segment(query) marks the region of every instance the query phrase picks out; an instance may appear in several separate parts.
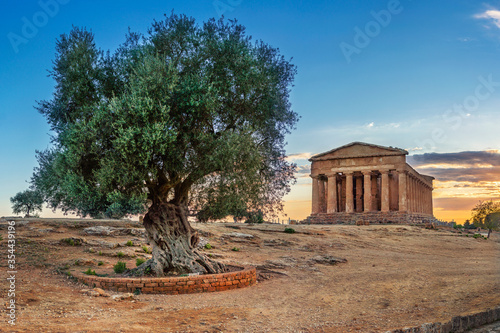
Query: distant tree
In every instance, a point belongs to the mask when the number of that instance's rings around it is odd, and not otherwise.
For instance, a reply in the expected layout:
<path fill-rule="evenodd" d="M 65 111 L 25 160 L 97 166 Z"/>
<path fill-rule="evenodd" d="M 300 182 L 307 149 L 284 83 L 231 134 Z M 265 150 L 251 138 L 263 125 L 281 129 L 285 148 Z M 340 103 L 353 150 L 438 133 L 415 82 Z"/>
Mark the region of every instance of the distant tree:
<path fill-rule="evenodd" d="M 468 230 L 469 229 L 474 229 L 476 228 L 473 223 L 472 224 L 468 218 L 464 223 L 464 229 Z"/>
<path fill-rule="evenodd" d="M 153 249 L 153 258 L 140 266 L 138 270 L 150 270 L 158 275 L 191 273 L 212 273 L 224 271 L 225 266 L 205 256 L 196 249 L 198 234 L 187 221 L 186 211 L 192 201 L 201 211 L 217 205 L 215 213 L 209 211 L 205 216 L 214 216 L 243 211 L 258 211 L 273 212 L 281 209 L 281 197 L 288 192 L 293 178 L 294 166 L 285 160 L 285 135 L 293 129 L 299 117 L 291 109 L 289 95 L 296 68 L 281 56 L 278 50 L 260 41 L 254 42 L 245 33 L 244 27 L 234 22 L 212 19 L 200 26 L 191 18 L 173 14 L 162 21 L 153 23 L 148 36 L 129 33 L 126 42 L 112 55 L 96 49 L 92 33 L 75 27 L 68 35 L 62 35 L 57 44 L 52 78 L 57 82 L 52 100 L 39 102 L 38 109 L 47 119 L 54 133 L 54 148 L 37 154 L 40 165 L 35 171 L 33 180 L 51 206 L 94 216 L 111 211 L 123 212 L 148 207 L 143 222 Z"/>
<path fill-rule="evenodd" d="M 500 202 L 495 202 L 491 200 L 489 201 L 480 201 L 472 210 L 472 219 L 474 226 L 483 228 L 488 229 L 488 239 L 493 229 L 494 230 L 498 230 L 498 213 L 500 213 Z"/>
<path fill-rule="evenodd" d="M 483 225 L 483 227 L 488 229 L 488 239 L 490 236 L 492 231 L 495 230 L 499 230 L 500 228 L 500 212 L 494 212 L 496 213 L 491 213 L 486 216 Z"/>
<path fill-rule="evenodd" d="M 43 197 L 38 191 L 29 189 L 22 192 L 18 192 L 15 196 L 10 198 L 12 204 L 13 214 L 26 213 L 25 217 L 31 217 L 31 215 L 37 211 L 41 211 L 43 203 Z"/>

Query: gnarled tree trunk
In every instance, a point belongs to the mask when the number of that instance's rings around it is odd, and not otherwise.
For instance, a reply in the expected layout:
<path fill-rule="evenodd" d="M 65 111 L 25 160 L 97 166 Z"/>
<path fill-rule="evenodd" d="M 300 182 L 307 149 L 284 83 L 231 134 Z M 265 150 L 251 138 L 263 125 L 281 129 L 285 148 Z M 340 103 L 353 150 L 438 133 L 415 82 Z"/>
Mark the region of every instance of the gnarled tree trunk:
<path fill-rule="evenodd" d="M 138 267 L 140 271 L 144 271 L 149 266 L 152 273 L 158 276 L 162 276 L 170 274 L 182 274 L 191 273 L 208 274 L 219 273 L 225 271 L 225 265 L 212 260 L 196 250 L 196 246 L 198 242 L 199 238 L 196 230 L 192 228 L 187 220 L 186 210 L 184 206 L 171 203 L 155 203 L 150 208 L 143 220 L 149 242 L 152 246 L 152 259 Z"/>

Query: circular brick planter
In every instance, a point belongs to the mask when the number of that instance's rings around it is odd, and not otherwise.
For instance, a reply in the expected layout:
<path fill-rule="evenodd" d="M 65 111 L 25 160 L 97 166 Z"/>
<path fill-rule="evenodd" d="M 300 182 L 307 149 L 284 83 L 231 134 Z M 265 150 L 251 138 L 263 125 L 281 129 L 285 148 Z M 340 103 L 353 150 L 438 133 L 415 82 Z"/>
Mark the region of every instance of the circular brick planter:
<path fill-rule="evenodd" d="M 168 294 L 172 295 L 177 294 L 195 293 L 221 291 L 232 289 L 241 288 L 252 285 L 256 283 L 256 267 L 244 267 L 238 271 L 217 274 L 188 276 L 182 277 L 157 277 L 129 278 L 121 278 L 103 277 L 88 275 L 78 272 L 73 272 L 73 277 L 86 284 L 92 287 L 98 287 L 114 291 L 131 293 L 138 292 L 146 294 Z"/>

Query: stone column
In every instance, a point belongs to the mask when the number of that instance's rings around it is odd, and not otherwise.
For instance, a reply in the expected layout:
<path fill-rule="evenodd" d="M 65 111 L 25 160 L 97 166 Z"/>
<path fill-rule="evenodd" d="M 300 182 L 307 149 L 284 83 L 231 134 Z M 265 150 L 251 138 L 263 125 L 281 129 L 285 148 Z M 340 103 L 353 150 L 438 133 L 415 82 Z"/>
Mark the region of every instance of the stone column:
<path fill-rule="evenodd" d="M 401 211 L 405 212 L 408 210 L 407 189 L 407 175 L 405 170 L 398 170 L 399 180 L 399 194 L 398 192 L 399 198 L 399 211 Z"/>
<path fill-rule="evenodd" d="M 362 197 L 363 191 L 363 186 L 362 181 L 363 181 L 361 176 L 356 176 L 354 179 L 355 184 L 356 196 L 355 201 L 356 199 L 355 210 L 357 212 L 362 212 L 363 210 L 362 205 L 363 207 L 363 201 Z"/>
<path fill-rule="evenodd" d="M 433 215 L 433 200 L 432 195 L 433 189 L 434 188 L 430 187 L 430 201 L 429 214 L 432 215 Z"/>
<path fill-rule="evenodd" d="M 353 185 L 353 173 L 351 172 L 347 172 L 345 173 L 346 177 L 346 212 L 351 214 L 354 210 Z"/>
<path fill-rule="evenodd" d="M 415 180 L 413 176 L 411 177 L 410 178 L 410 188 L 411 206 L 411 211 L 412 213 L 416 212 L 415 197 Z"/>
<path fill-rule="evenodd" d="M 381 203 L 381 211 L 384 212 L 388 212 L 389 210 L 389 199 L 389 171 L 387 170 L 380 170 L 382 176 L 381 181 L 381 194 L 382 198 Z"/>
<path fill-rule="evenodd" d="M 328 175 L 328 179 L 327 208 L 327 213 L 330 214 L 337 212 L 337 175 L 336 173 L 332 175 Z"/>
<path fill-rule="evenodd" d="M 312 215 L 318 214 L 319 212 L 319 180 L 317 176 L 312 176 L 311 174 L 312 180 Z"/>
<path fill-rule="evenodd" d="M 372 210 L 372 193 L 371 171 L 363 171 L 364 179 L 364 212 L 368 212 Z"/>
<path fill-rule="evenodd" d="M 420 213 L 422 213 L 422 184 L 419 182 L 421 181 L 417 179 L 417 211 Z"/>
<path fill-rule="evenodd" d="M 319 197 L 319 209 L 318 213 L 325 213 L 325 195 L 325 183 L 323 179 L 319 179 L 319 191 L 318 189 Z"/>

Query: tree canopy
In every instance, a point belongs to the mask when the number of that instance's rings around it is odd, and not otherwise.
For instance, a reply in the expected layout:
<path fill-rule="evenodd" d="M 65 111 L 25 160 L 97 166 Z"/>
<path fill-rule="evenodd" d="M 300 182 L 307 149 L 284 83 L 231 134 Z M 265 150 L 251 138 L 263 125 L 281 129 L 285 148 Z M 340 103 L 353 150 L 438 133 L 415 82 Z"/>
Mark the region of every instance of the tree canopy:
<path fill-rule="evenodd" d="M 488 229 L 488 238 L 490 235 L 492 230 L 497 230 L 499 227 L 498 220 L 500 212 L 500 202 L 491 201 L 480 201 L 472 210 L 472 218 L 473 224 L 477 227 Z"/>
<path fill-rule="evenodd" d="M 43 197 L 39 192 L 35 190 L 28 189 L 22 192 L 18 192 L 15 196 L 10 198 L 12 205 L 12 209 L 14 214 L 25 213 L 27 218 L 37 211 L 41 211 L 43 203 Z"/>
<path fill-rule="evenodd" d="M 280 208 L 281 198 L 289 189 L 294 167 L 285 160 L 284 139 L 299 118 L 290 108 L 289 93 L 296 70 L 277 50 L 260 41 L 253 42 L 242 26 L 233 21 L 211 20 L 199 27 L 192 18 L 173 14 L 162 21 L 153 23 L 148 36 L 129 32 L 126 42 L 113 54 L 96 48 L 93 34 L 85 29 L 74 28 L 68 35 L 62 35 L 57 44 L 57 53 L 51 76 L 56 80 L 56 89 L 52 100 L 38 102 L 38 109 L 47 119 L 54 133 L 54 147 L 38 154 L 39 165 L 33 177 L 34 184 L 41 189 L 51 207 L 93 216 L 140 212 L 146 202 L 164 201 L 193 204 L 198 210 L 217 207 L 219 214 L 261 209 L 271 212 Z M 190 199 L 190 192 L 197 195 Z"/>

